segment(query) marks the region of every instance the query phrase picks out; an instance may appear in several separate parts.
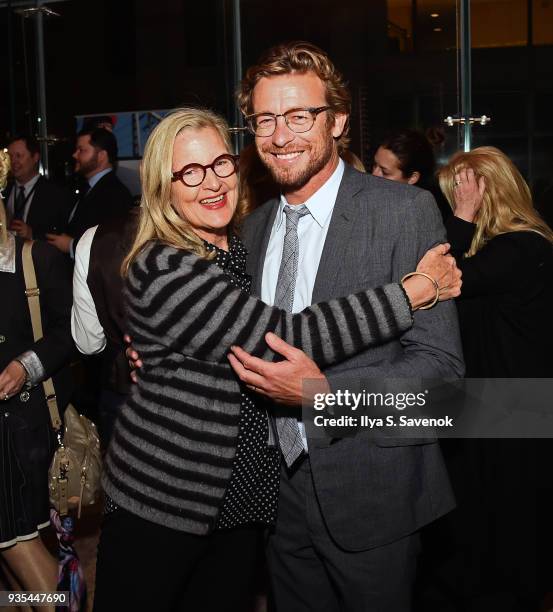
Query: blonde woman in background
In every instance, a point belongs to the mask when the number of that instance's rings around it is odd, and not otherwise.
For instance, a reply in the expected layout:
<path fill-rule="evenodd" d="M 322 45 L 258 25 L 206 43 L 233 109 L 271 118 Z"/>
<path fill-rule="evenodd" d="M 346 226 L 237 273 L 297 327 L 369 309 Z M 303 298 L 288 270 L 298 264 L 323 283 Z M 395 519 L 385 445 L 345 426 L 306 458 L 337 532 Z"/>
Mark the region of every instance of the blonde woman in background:
<path fill-rule="evenodd" d="M 457 153 L 439 172 L 439 183 L 454 213 L 446 222 L 447 234 L 463 276 L 461 296 L 457 299 L 467 378 L 553 378 L 553 233 L 535 211 L 528 186 L 515 166 L 505 154 L 493 147 L 481 147 L 468 152 Z M 437 577 L 430 577 L 429 584 L 444 585 L 443 598 L 423 606 L 425 612 L 443 611 L 454 602 L 462 610 L 507 610 L 517 612 L 536 610 L 545 592 L 553 590 L 550 557 L 552 547 L 550 509 L 553 501 L 550 464 L 553 450 L 549 440 L 495 439 L 447 440 L 442 444 L 459 507 L 442 521 L 441 527 L 452 537 L 449 558 L 442 558 L 448 547 L 443 533 L 434 531 Z"/>
<path fill-rule="evenodd" d="M 458 304 L 463 334 L 463 345 L 468 377 L 553 377 L 553 361 L 550 357 L 553 343 L 553 233 L 534 209 L 529 188 L 513 163 L 499 150 L 493 147 L 480 147 L 470 152 L 456 154 L 439 173 L 440 185 L 454 213 L 446 224 L 449 239 L 463 274 L 463 288 Z"/>

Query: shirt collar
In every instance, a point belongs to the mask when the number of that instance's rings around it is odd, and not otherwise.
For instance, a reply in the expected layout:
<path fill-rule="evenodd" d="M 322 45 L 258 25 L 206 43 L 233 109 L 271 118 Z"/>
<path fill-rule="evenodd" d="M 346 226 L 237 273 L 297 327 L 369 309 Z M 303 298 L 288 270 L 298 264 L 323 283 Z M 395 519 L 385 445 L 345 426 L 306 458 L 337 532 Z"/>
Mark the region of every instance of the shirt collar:
<path fill-rule="evenodd" d="M 344 162 L 340 159 L 334 172 L 329 178 L 304 204 L 308 209 L 310 214 L 320 227 L 324 227 L 329 222 L 335 203 L 338 191 L 344 172 Z M 285 217 L 284 212 L 284 206 L 288 204 L 285 196 L 281 193 L 279 207 L 275 221 L 275 229 L 279 229 Z"/>
<path fill-rule="evenodd" d="M 33 178 L 26 182 L 27 183 L 22 184 L 16 181 L 16 186 L 18 190 L 23 186 L 25 190 L 25 194 L 27 194 L 32 190 L 39 179 L 41 175 L 40 174 L 36 174 Z"/>
<path fill-rule="evenodd" d="M 112 171 L 112 168 L 108 168 L 96 174 L 88 179 L 88 182 L 91 190 L 99 181 L 99 180 Z"/>

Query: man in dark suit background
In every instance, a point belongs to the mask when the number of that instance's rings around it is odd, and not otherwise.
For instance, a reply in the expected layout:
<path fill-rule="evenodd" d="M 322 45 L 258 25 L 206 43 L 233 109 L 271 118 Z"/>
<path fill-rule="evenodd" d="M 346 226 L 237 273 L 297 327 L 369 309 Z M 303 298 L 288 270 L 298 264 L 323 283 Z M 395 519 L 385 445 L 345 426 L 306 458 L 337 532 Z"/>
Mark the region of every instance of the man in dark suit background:
<path fill-rule="evenodd" d="M 8 145 L 8 153 L 10 157 L 13 182 L 7 187 L 6 207 L 11 230 L 24 239 L 44 239 L 47 232 L 61 232 L 65 231 L 69 214 L 71 209 L 71 196 L 69 192 L 51 182 L 39 174 L 40 152 L 39 144 L 34 137 L 27 135 L 19 135 L 12 138 Z"/>
<path fill-rule="evenodd" d="M 339 149 L 347 145 L 347 124 L 352 100 L 342 78 L 325 53 L 308 43 L 291 43 L 271 49 L 258 65 L 247 70 L 238 99 L 255 138 L 259 156 L 281 188 L 281 197 L 263 204 L 245 220 L 242 235 L 249 253 L 249 271 L 253 278 L 253 292 L 270 304 L 279 302 L 287 266 L 284 254 L 296 243 L 297 272 L 288 305 L 294 313 L 307 305 L 395 281 L 414 268 L 426 249 L 446 239 L 437 206 L 429 192 L 357 172 L 339 159 Z M 418 529 L 452 509 L 454 501 L 437 441 L 391 437 L 374 439 L 365 432 L 339 439 L 312 438 L 296 420 L 293 442 L 300 455 L 283 446 L 289 435 L 276 423 L 284 458 L 276 529 L 268 539 L 268 562 L 278 612 L 409 611 L 419 543 Z M 268 341 L 287 359 L 278 363 L 266 363 L 236 348 L 230 360 L 239 377 L 258 393 L 289 406 L 301 406 L 303 379 L 320 379 L 333 391 L 350 388 L 368 378 L 462 377 L 464 369 L 454 303 L 443 302 L 430 310 L 415 312 L 413 327 L 400 338 L 364 352 L 322 373 L 306 355 L 282 342 Z M 288 407 L 282 416 L 295 414 Z M 279 410 L 273 402 L 270 411 Z"/>
<path fill-rule="evenodd" d="M 83 187 L 80 191 L 78 200 L 71 212 L 66 232 L 59 235 L 47 234 L 48 241 L 62 251 L 69 254 L 73 259 L 77 242 L 86 230 L 111 218 L 123 216 L 133 205 L 133 199 L 128 189 L 123 185 L 114 172 L 117 162 L 117 142 L 114 135 L 106 129 L 96 127 L 96 129 L 81 131 L 77 138 L 76 149 L 73 155 L 76 162 L 75 170 L 84 180 Z"/>

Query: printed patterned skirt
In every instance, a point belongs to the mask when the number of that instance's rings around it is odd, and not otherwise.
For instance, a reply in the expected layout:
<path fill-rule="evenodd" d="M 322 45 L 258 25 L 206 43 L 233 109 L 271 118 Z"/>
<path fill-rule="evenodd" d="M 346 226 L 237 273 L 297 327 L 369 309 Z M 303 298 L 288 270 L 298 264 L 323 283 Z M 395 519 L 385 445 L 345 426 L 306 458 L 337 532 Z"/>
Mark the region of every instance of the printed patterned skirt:
<path fill-rule="evenodd" d="M 6 419 L 2 413 L 0 419 L 0 549 L 9 547 L 20 541 L 31 539 L 38 536 L 38 530 L 49 525 L 48 469 L 56 446 L 55 436 L 49 423 L 30 429 L 23 420 L 12 414 Z"/>

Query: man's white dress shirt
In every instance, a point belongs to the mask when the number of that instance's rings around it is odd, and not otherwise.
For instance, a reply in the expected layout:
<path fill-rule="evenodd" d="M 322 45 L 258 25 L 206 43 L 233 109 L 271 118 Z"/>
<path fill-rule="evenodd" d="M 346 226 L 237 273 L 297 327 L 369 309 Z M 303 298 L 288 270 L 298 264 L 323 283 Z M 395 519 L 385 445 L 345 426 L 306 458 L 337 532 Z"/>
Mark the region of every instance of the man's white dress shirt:
<path fill-rule="evenodd" d="M 310 213 L 300 218 L 298 226 L 299 256 L 293 306 L 292 312 L 297 313 L 311 305 L 314 285 L 329 225 L 344 171 L 344 162 L 340 159 L 336 169 L 326 182 L 304 203 Z M 274 304 L 277 283 L 284 243 L 286 220 L 283 208 L 288 204 L 285 197 L 281 195 L 279 206 L 271 232 L 268 245 L 263 269 L 261 295 L 262 301 L 270 305 Z M 298 422 L 305 450 L 307 451 L 307 440 L 303 423 Z"/>
<path fill-rule="evenodd" d="M 76 345 L 79 351 L 84 354 L 98 354 L 106 347 L 106 339 L 104 330 L 99 320 L 92 295 L 87 282 L 92 242 L 98 226 L 94 226 L 85 231 L 77 245 L 75 256 L 75 264 L 73 276 L 73 302 L 71 320 L 71 332 Z"/>

